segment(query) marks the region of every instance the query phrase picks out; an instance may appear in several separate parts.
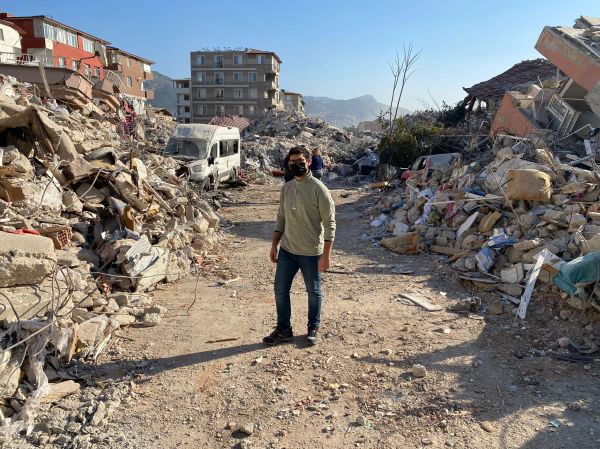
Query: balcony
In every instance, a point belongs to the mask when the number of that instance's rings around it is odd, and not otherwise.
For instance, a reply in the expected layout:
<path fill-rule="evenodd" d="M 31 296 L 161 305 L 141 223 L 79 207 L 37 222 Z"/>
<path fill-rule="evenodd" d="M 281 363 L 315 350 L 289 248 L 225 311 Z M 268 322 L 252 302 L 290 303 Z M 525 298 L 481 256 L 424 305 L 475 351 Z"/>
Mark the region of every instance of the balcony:
<path fill-rule="evenodd" d="M 0 52 L 0 63 L 7 64 L 28 65 L 33 66 L 37 66 L 41 63 L 43 66 L 50 67 L 59 67 L 56 63 L 55 65 L 53 58 L 48 56 L 36 56 L 25 54 L 18 55 L 14 53 L 8 52 Z"/>
<path fill-rule="evenodd" d="M 224 95 L 216 95 L 216 101 L 224 101 Z"/>

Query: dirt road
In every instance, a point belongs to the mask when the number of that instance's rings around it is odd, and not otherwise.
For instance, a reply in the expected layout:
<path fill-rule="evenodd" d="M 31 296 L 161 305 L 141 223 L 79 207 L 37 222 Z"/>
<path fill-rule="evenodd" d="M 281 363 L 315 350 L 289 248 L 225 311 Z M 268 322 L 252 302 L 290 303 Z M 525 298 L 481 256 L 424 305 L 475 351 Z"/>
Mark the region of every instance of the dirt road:
<path fill-rule="evenodd" d="M 338 230 L 332 268 L 337 273 L 325 275 L 323 324 L 319 346 L 305 348 L 303 337 L 306 331 L 306 296 L 299 278 L 293 288 L 293 323 L 297 336 L 295 343 L 266 349 L 260 340 L 271 331 L 275 320 L 272 287 L 274 267 L 267 259 L 280 185 L 251 187 L 243 191 L 228 191 L 233 200 L 220 211 L 233 223 L 223 244 L 223 260 L 207 260 L 207 267 L 227 266 L 227 272 L 206 275 L 157 291 L 156 301 L 170 309 L 161 325 L 152 329 L 129 329 L 126 340 L 101 361 L 95 374 L 100 389 L 121 382 L 132 386 L 132 394 L 116 409 L 105 429 L 91 447 L 172 448 L 421 448 L 596 448 L 600 447 L 599 365 L 585 366 L 556 361 L 546 355 L 559 335 L 558 308 L 534 301 L 526 322 L 515 322 L 509 313 L 468 315 L 447 311 L 429 312 L 398 299 L 397 293 L 413 290 L 445 309 L 476 294 L 488 305 L 490 298 L 459 283 L 456 274 L 435 256 L 397 256 L 375 245 L 364 235 L 369 218 L 362 211 L 373 202 L 357 190 L 333 190 L 338 209 Z M 412 365 L 421 364 L 428 370 L 425 378 L 413 378 Z M 223 286 L 219 280 L 240 278 Z M 188 316 L 185 311 L 197 296 Z"/>

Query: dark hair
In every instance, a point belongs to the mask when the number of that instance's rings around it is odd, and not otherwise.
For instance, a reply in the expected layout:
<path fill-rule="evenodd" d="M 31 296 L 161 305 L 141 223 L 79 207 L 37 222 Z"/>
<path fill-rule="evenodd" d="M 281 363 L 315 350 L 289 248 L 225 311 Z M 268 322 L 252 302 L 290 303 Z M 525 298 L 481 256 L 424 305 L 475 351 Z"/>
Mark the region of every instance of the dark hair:
<path fill-rule="evenodd" d="M 303 155 L 308 161 L 310 158 L 310 153 L 308 149 L 302 146 L 297 146 L 292 148 L 291 148 L 288 153 L 288 159 L 293 155 Z"/>

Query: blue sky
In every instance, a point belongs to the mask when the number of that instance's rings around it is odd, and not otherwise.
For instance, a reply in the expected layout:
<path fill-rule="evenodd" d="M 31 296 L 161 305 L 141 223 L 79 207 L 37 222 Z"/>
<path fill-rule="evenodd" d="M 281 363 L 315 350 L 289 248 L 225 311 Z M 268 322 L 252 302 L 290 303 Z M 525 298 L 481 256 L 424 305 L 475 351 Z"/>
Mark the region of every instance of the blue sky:
<path fill-rule="evenodd" d="M 411 109 L 421 108 L 423 100 L 430 105 L 444 101 L 453 103 L 465 97 L 462 88 L 490 78 L 522 60 L 540 57 L 534 46 L 544 25 L 572 25 L 579 15 L 600 16 L 600 2 L 596 0 L 530 0 L 490 2 L 470 0 L 365 1 L 349 0 L 291 1 L 279 0 L 211 1 L 107 0 L 81 4 L 72 1 L 0 0 L 0 9 L 16 15 L 47 15 L 110 41 L 116 46 L 156 61 L 155 69 L 171 77 L 189 77 L 189 52 L 206 47 L 250 47 L 276 51 L 283 60 L 281 82 L 283 88 L 311 95 L 345 99 L 371 93 L 381 102 L 387 103 L 391 92 L 391 76 L 388 64 L 405 43 L 423 51 L 414 76 L 409 82 L 401 105 Z"/>

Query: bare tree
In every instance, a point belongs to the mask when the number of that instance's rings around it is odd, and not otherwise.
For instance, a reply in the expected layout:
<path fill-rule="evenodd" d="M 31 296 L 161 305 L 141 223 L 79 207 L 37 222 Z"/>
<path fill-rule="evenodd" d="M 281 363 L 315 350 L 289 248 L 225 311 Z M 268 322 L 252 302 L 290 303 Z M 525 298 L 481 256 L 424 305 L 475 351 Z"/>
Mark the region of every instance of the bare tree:
<path fill-rule="evenodd" d="M 394 61 L 388 63 L 393 76 L 393 84 L 392 95 L 390 101 L 390 107 L 388 112 L 390 125 L 389 123 L 388 133 L 392 135 L 398 114 L 399 105 L 407 82 L 416 70 L 415 65 L 421 54 L 421 50 L 415 51 L 413 45 L 409 43 L 408 47 L 403 45 L 403 54 L 402 58 L 397 51 Z"/>

